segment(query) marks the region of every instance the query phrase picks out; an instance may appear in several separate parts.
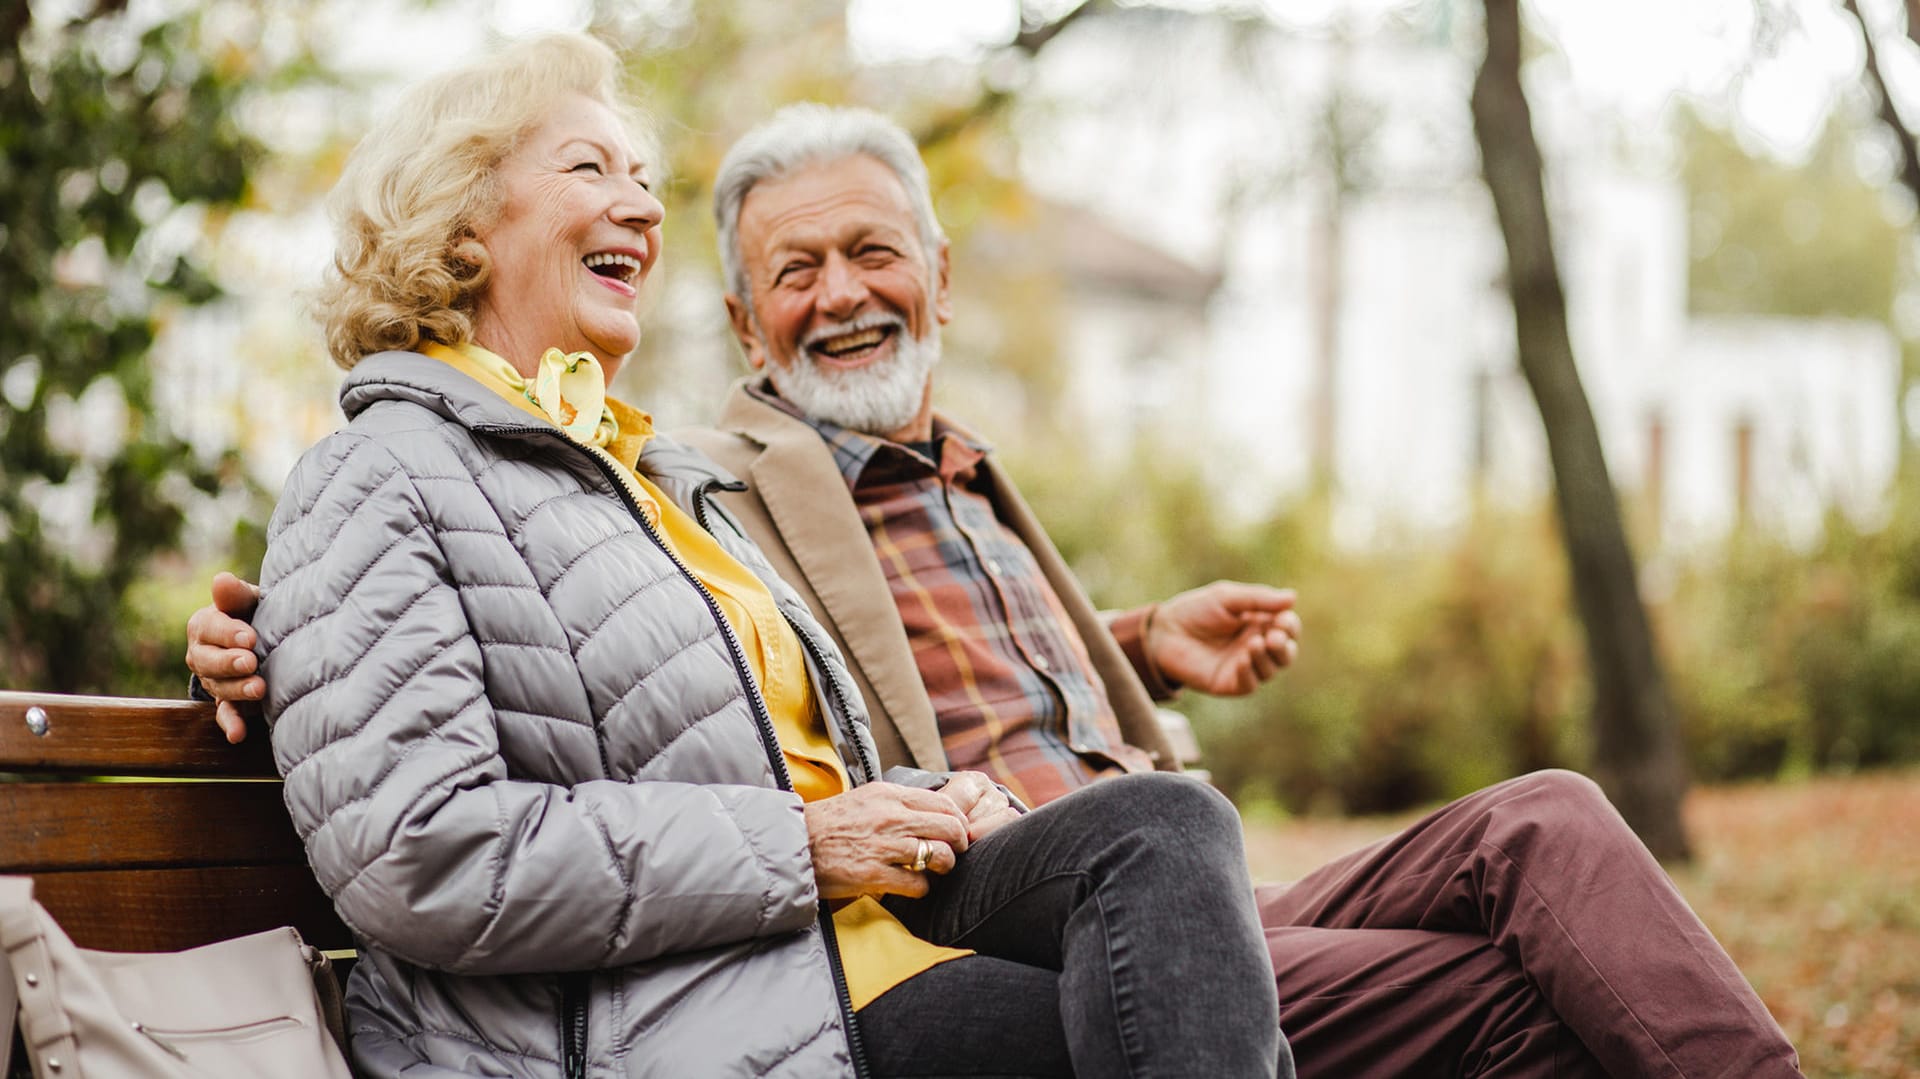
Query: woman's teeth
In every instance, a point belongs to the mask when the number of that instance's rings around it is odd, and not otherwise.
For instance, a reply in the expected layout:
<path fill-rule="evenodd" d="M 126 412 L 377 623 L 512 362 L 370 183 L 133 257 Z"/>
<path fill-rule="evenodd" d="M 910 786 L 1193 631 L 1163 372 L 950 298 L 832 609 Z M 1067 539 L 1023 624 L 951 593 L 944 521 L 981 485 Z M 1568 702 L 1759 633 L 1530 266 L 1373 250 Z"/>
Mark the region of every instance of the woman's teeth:
<path fill-rule="evenodd" d="M 583 264 L 591 271 L 602 276 L 613 278 L 630 284 L 641 272 L 641 264 L 639 260 L 630 255 L 607 252 L 589 254 L 582 259 Z"/>

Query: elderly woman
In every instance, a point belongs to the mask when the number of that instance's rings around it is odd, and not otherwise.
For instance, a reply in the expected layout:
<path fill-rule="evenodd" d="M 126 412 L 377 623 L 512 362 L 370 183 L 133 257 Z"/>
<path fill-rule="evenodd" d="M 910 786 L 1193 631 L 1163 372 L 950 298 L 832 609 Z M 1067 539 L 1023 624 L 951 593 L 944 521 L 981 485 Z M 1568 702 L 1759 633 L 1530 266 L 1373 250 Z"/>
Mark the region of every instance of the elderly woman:
<path fill-rule="evenodd" d="M 708 494 L 730 480 L 603 389 L 639 337 L 636 297 L 660 255 L 662 207 L 649 189 L 654 151 L 615 93 L 617 63 L 604 45 L 569 35 L 525 44 L 417 87 L 358 146 L 335 193 L 339 251 L 321 303 L 349 424 L 306 454 L 288 481 L 272 523 L 257 622 L 275 754 L 316 875 L 364 946 L 348 990 L 355 1066 L 370 1076 L 1273 1075 L 1284 1054 L 1232 808 L 1203 785 L 1174 776 L 1129 776 L 1026 815 L 980 775 L 878 777 L 858 697 L 827 636 Z M 878 898 L 911 905 L 933 941 L 915 938 Z"/>

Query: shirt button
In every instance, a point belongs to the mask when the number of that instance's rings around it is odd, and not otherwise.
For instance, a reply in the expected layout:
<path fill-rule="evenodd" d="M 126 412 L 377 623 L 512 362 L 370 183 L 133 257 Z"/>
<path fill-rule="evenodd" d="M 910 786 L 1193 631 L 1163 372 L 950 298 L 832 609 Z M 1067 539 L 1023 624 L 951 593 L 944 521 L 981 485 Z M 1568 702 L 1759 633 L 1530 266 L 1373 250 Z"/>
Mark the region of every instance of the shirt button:
<path fill-rule="evenodd" d="M 989 559 L 985 565 L 989 574 L 996 577 L 1001 575 L 1001 565 L 996 559 Z"/>
<path fill-rule="evenodd" d="M 1034 662 L 1036 667 L 1042 671 L 1046 671 L 1050 669 L 1049 661 L 1045 655 L 1036 655 Z"/>

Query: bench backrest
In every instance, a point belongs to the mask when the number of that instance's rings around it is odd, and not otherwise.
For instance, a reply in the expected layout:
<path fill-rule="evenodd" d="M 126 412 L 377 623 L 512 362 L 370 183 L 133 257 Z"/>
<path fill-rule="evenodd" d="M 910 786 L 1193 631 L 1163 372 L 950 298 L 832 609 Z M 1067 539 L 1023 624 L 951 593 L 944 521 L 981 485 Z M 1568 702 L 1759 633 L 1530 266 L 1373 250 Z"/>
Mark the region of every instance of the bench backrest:
<path fill-rule="evenodd" d="M 353 948 L 352 938 L 313 879 L 285 808 L 266 735 L 257 729 L 239 746 L 228 745 L 212 720 L 213 706 L 194 702 L 0 692 L 0 874 L 31 874 L 37 897 L 81 947 L 120 951 L 176 950 L 291 923 L 311 945 L 324 949 Z"/>

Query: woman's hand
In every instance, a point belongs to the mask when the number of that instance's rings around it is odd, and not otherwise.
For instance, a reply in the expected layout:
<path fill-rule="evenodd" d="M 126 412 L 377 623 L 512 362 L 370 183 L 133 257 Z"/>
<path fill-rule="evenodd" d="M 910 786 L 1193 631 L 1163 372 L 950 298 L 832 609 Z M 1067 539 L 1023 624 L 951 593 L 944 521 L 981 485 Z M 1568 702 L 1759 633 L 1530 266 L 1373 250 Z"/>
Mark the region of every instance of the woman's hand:
<path fill-rule="evenodd" d="M 977 842 L 1021 815 L 998 785 L 984 773 L 967 771 L 955 773 L 939 793 L 946 795 L 965 816 L 968 823 L 967 833 L 968 843 Z"/>
<path fill-rule="evenodd" d="M 965 849 L 969 841 L 969 818 L 946 793 L 875 781 L 836 796 L 807 803 L 804 808 L 818 891 L 823 898 L 838 899 L 869 895 L 896 894 L 916 898 L 925 895 L 930 884 L 926 873 L 912 870 L 922 840 L 928 844 L 926 871 L 945 874 L 954 867 L 957 852 Z"/>

